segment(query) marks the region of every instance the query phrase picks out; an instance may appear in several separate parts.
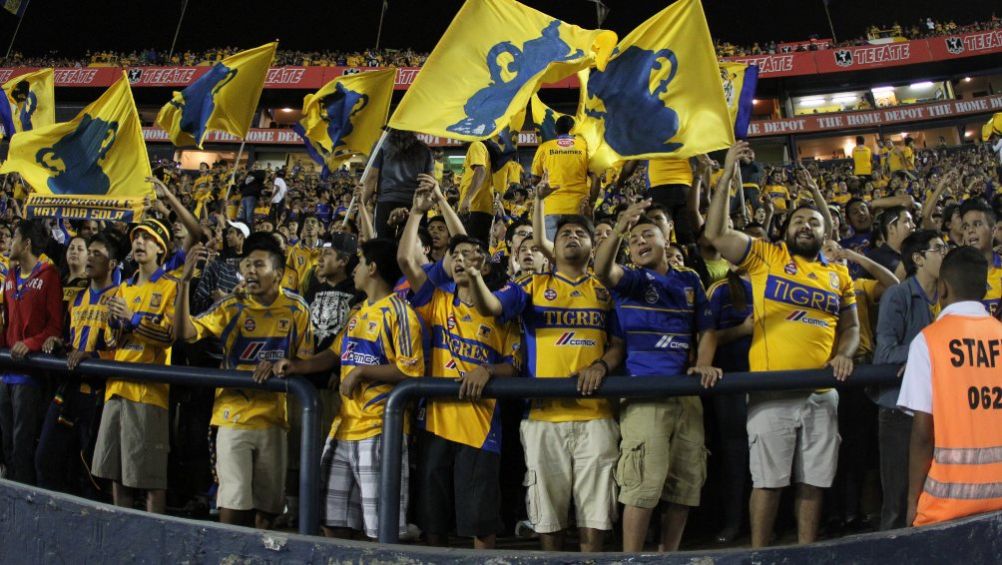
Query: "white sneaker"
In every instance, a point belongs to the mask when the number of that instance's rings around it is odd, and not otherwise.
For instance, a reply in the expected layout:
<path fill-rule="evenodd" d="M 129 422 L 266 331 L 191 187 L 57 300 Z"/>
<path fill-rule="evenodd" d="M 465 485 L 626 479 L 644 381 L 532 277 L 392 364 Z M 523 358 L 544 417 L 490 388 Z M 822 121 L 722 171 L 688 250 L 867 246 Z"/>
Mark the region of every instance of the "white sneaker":
<path fill-rule="evenodd" d="M 422 532 L 418 526 L 414 524 L 408 523 L 404 534 L 400 535 L 399 540 L 402 542 L 419 541 Z"/>
<path fill-rule="evenodd" d="M 516 537 L 524 539 L 535 539 L 539 537 L 528 520 L 522 520 L 517 523 L 515 530 Z"/>

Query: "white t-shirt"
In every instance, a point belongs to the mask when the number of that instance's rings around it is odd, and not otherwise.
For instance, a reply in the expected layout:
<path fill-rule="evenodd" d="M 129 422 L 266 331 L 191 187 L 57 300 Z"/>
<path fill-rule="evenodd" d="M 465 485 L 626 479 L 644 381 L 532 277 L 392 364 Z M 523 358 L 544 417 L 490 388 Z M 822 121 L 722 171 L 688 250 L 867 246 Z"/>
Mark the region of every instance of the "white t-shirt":
<path fill-rule="evenodd" d="M 276 177 L 274 180 L 274 186 L 275 190 L 271 202 L 273 204 L 277 204 L 281 202 L 284 198 L 288 190 L 286 182 L 281 178 Z"/>
<path fill-rule="evenodd" d="M 908 357 L 897 404 L 899 408 L 909 413 L 918 412 L 933 414 L 933 395 L 931 377 L 931 362 L 927 343 L 923 334 L 919 333 L 910 344 Z M 964 301 L 951 304 L 942 310 L 937 320 L 946 315 L 955 315 L 978 318 L 990 316 L 982 303 L 975 301 Z"/>

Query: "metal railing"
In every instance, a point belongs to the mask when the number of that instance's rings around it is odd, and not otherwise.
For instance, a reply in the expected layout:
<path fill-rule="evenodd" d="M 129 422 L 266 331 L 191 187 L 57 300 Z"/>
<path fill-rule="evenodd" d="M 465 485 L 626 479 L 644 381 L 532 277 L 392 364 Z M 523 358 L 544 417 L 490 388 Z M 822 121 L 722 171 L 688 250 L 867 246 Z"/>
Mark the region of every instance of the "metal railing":
<path fill-rule="evenodd" d="M 320 461 L 319 401 L 317 391 L 313 385 L 300 376 L 283 379 L 273 378 L 259 384 L 252 380 L 249 372 L 195 367 L 124 363 L 92 359 L 83 360 L 72 372 L 68 370 L 65 358 L 36 354 L 29 355 L 25 360 L 15 362 L 7 348 L 0 351 L 0 367 L 20 370 L 25 372 L 44 371 L 78 374 L 104 378 L 206 387 L 255 389 L 294 394 L 301 406 L 302 426 L 299 480 L 300 492 L 299 533 L 317 536 L 319 532 L 319 485 L 318 480 Z"/>
<path fill-rule="evenodd" d="M 622 398 L 645 398 L 742 393 L 760 391 L 793 390 L 893 384 L 899 382 L 897 365 L 862 365 L 857 367 L 851 377 L 845 382 L 838 382 L 833 378 L 831 369 L 745 373 L 729 373 L 711 389 L 704 389 L 697 378 L 690 376 L 666 377 L 608 377 L 591 397 Z M 458 397 L 459 384 L 451 379 L 425 377 L 406 380 L 396 385 L 386 401 L 382 434 L 382 462 L 379 492 L 378 539 L 379 543 L 399 543 L 399 511 L 404 411 L 411 400 L 422 397 Z M 486 398 L 529 398 L 579 397 L 576 379 L 566 378 L 544 379 L 511 378 L 491 380 L 482 394 Z"/>

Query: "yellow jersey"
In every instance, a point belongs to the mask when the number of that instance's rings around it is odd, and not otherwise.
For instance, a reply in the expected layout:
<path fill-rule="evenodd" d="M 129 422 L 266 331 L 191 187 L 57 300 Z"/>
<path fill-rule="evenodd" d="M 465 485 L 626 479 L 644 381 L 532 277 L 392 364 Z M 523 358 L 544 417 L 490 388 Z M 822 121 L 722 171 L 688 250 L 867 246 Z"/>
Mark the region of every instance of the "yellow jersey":
<path fill-rule="evenodd" d="M 872 150 L 868 147 L 864 145 L 856 145 L 852 151 L 852 157 L 854 165 L 854 175 L 859 176 L 869 175 L 872 174 Z"/>
<path fill-rule="evenodd" d="M 541 177 L 544 171 L 549 172 L 549 184 L 556 190 L 545 199 L 545 214 L 553 215 L 579 214 L 581 203 L 589 197 L 590 190 L 587 149 L 587 144 L 583 137 L 574 135 L 562 135 L 541 144 L 536 151 L 531 167 L 531 175 Z"/>
<path fill-rule="evenodd" d="M 766 185 L 764 189 L 766 195 L 771 201 L 777 211 L 785 211 L 788 209 L 791 196 L 789 191 L 785 185 L 779 184 L 774 184 L 770 185 Z"/>
<path fill-rule="evenodd" d="M 879 305 L 876 296 L 876 289 L 880 282 L 872 279 L 853 279 L 853 288 L 856 299 L 858 317 L 860 330 L 859 335 L 859 345 L 855 355 L 857 359 L 865 358 L 865 362 L 871 362 L 874 351 L 875 342 L 874 337 L 877 310 Z"/>
<path fill-rule="evenodd" d="M 305 242 L 301 241 L 289 249 L 286 264 L 287 267 L 292 267 L 297 275 L 296 279 L 296 283 L 293 288 L 298 288 L 298 274 L 305 273 L 316 266 L 323 248 L 319 244 L 315 246 L 307 246 Z"/>
<path fill-rule="evenodd" d="M 423 330 L 419 317 L 407 303 L 395 294 L 391 294 L 373 303 L 364 302 L 360 309 L 351 317 L 340 337 L 336 339 L 331 349 L 340 354 L 342 380 L 356 367 L 365 366 L 394 365 L 403 373 L 414 378 L 425 375 L 425 357 L 423 347 Z M 329 436 L 335 439 L 355 441 L 377 436 L 382 433 L 382 419 L 385 402 L 393 388 L 392 384 L 363 380 L 350 398 L 342 394 L 340 411 Z"/>
<path fill-rule="evenodd" d="M 648 160 L 647 173 L 647 186 L 651 188 L 666 185 L 682 185 L 691 186 L 693 182 L 693 175 L 689 159 L 662 158 Z"/>
<path fill-rule="evenodd" d="M 517 160 L 513 159 L 503 165 L 497 172 L 493 173 L 493 187 L 496 193 L 503 195 L 511 184 L 521 184 L 522 168 L 521 164 Z"/>
<path fill-rule="evenodd" d="M 118 347 L 115 351 L 114 360 L 119 362 L 170 365 L 175 297 L 177 292 L 177 280 L 166 274 L 161 267 L 144 283 L 138 283 L 138 273 L 119 286 L 119 293 L 133 313 L 132 319 L 122 325 L 113 320 L 111 325 L 118 326 L 123 333 L 118 339 Z M 150 382 L 134 382 L 110 379 L 106 387 L 106 400 L 118 396 L 134 402 L 149 404 L 167 409 L 169 385 Z"/>
<path fill-rule="evenodd" d="M 465 200 L 470 192 L 475 189 L 472 185 L 475 172 L 473 167 L 478 165 L 483 166 L 486 173 L 475 196 L 470 203 L 470 211 L 492 214 L 493 210 L 493 199 L 491 163 L 487 148 L 483 142 L 477 141 L 471 143 L 467 151 L 464 162 L 464 171 L 459 185 L 460 201 Z"/>
<path fill-rule="evenodd" d="M 1002 302 L 1002 257 L 998 253 L 994 253 L 992 262 L 989 264 L 987 285 L 988 289 L 982 301 L 992 316 L 997 316 Z"/>
<path fill-rule="evenodd" d="M 459 300 L 455 284 L 447 274 L 439 260 L 427 273 L 428 278 L 424 285 L 414 293 L 411 303 L 430 330 L 431 339 L 429 376 L 457 379 L 476 367 L 487 364 L 518 364 L 520 341 L 520 332 L 515 322 L 500 323 L 494 318 L 480 315 L 476 308 Z M 425 430 L 450 441 L 500 454 L 501 442 L 500 412 L 494 399 L 484 399 L 477 402 L 456 399 L 434 398 L 427 401 L 422 418 Z"/>
<path fill-rule="evenodd" d="M 433 177 L 441 184 L 443 180 L 445 167 L 443 162 L 439 160 L 435 160 L 433 167 Z"/>
<path fill-rule="evenodd" d="M 109 299 L 118 295 L 118 285 L 113 285 L 97 291 L 90 288 L 80 289 L 69 302 L 69 331 L 66 349 L 94 353 L 102 359 L 113 359 L 117 337 L 110 323 Z"/>
<path fill-rule="evenodd" d="M 748 270 L 753 290 L 753 334 L 749 357 L 750 371 L 809 369 L 821 368 L 832 356 L 835 344 L 837 324 L 841 313 L 857 306 L 852 281 L 845 266 L 827 262 L 822 255 L 815 262 L 789 253 L 785 243 L 774 244 L 753 238 L 739 266 Z"/>
<path fill-rule="evenodd" d="M 622 337 L 610 292 L 590 273 L 572 281 L 559 273 L 547 273 L 530 275 L 509 283 L 494 294 L 503 304 L 502 322 L 507 322 L 521 316 L 524 344 L 525 371 L 530 378 L 561 378 L 587 367 L 603 356 L 612 336 Z M 606 399 L 563 398 L 532 400 L 529 419 L 555 422 L 592 420 L 612 417 L 612 408 Z"/>
<path fill-rule="evenodd" d="M 275 361 L 285 358 L 295 359 L 312 356 L 314 339 L 309 317 L 309 307 L 299 295 L 282 290 L 270 305 L 262 305 L 249 296 L 242 299 L 230 294 L 192 320 L 196 333 L 195 341 L 211 336 L 218 338 L 224 348 L 223 369 L 253 371 L 261 361 Z M 285 394 L 259 390 L 224 388 L 217 388 L 210 425 L 240 429 L 265 429 L 277 427 L 288 429 Z"/>

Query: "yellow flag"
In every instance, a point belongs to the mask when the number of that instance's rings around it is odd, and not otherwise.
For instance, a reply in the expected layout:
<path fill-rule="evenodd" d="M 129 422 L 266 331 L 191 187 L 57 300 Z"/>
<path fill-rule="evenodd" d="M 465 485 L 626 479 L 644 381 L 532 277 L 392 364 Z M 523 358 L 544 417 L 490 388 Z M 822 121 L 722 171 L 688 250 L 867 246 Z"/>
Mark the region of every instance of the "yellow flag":
<path fill-rule="evenodd" d="M 145 197 L 153 194 L 152 186 L 145 179 L 152 174 L 139 118 L 126 74 L 123 70 L 121 78 L 105 91 L 100 98 L 86 107 L 73 120 L 14 134 L 12 138 L 7 160 L 0 168 L 0 175 L 17 171 L 33 190 L 28 199 L 28 216 L 35 216 L 132 222 L 141 219 Z"/>
<path fill-rule="evenodd" d="M 425 63 L 391 118 L 389 126 L 395 128 L 468 141 L 489 139 L 510 123 L 512 116 L 525 108 L 542 83 L 557 81 L 593 64 L 602 69 L 617 39 L 613 31 L 587 30 L 563 22 L 512 0 L 467 0 Z"/>
<path fill-rule="evenodd" d="M 758 66 L 741 63 L 721 62 L 719 66 L 725 101 L 727 105 L 736 139 L 745 139 L 753 108 L 754 96 L 758 78 Z"/>
<path fill-rule="evenodd" d="M 339 77 L 328 83 L 315 93 L 306 95 L 303 102 L 302 117 L 299 123 L 308 139 L 323 150 L 322 154 L 333 159 L 354 154 L 368 154 L 378 139 L 387 119 L 395 81 L 396 68 Z"/>
<path fill-rule="evenodd" d="M 20 131 L 30 131 L 37 127 L 43 127 L 55 123 L 54 82 L 53 69 L 48 68 L 15 77 L 3 84 L 2 89 L 7 101 L 0 100 L 0 123 L 8 137 Z"/>
<path fill-rule="evenodd" d="M 530 104 L 532 120 L 535 127 L 540 138 L 540 142 L 548 141 L 556 137 L 555 128 L 555 122 L 561 117 L 566 115 L 550 108 L 539 98 L 538 94 L 534 94 L 531 99 Z"/>
<path fill-rule="evenodd" d="M 246 137 L 277 47 L 277 41 L 232 55 L 215 64 L 208 72 L 182 91 L 174 92 L 172 100 L 162 107 L 156 119 L 156 124 L 167 132 L 175 146 L 196 146 L 200 148 L 207 132 L 213 130 L 226 132 L 241 138 Z"/>
<path fill-rule="evenodd" d="M 620 159 L 663 157 L 685 158 L 730 146 L 734 141 L 733 127 L 723 93 L 719 68 L 700 0 L 679 0 L 636 28 L 619 43 L 605 70 L 592 70 L 587 80 L 587 98 L 584 112 L 592 135 L 583 134 L 588 139 L 592 170 L 600 173 Z"/>
<path fill-rule="evenodd" d="M 982 141 L 988 141 L 993 134 L 1002 136 L 1002 111 L 993 115 L 982 127 Z"/>

